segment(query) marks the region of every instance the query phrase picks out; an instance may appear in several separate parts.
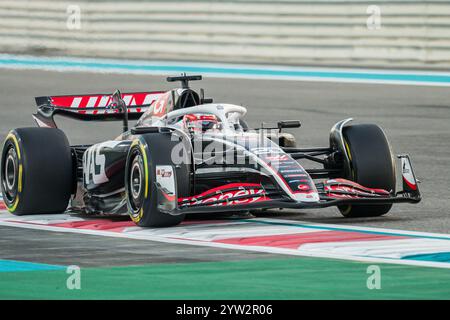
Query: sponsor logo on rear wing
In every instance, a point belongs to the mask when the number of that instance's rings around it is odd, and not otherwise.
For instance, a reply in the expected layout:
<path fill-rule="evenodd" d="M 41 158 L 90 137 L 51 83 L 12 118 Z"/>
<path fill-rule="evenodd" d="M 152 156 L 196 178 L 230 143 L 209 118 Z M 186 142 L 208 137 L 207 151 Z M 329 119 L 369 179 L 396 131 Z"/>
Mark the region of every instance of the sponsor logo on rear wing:
<path fill-rule="evenodd" d="M 74 95 L 52 96 L 43 96 L 34 98 L 38 107 L 47 106 L 71 109 L 69 110 L 83 114 L 98 114 L 112 112 L 106 109 L 112 102 L 112 94 L 93 94 L 91 95 Z M 165 92 L 161 91 L 156 91 L 154 92 L 144 92 L 122 93 L 121 97 L 128 107 L 128 112 L 143 113 Z"/>
<path fill-rule="evenodd" d="M 127 127 L 128 119 L 135 120 L 139 119 L 143 113 L 147 111 L 165 92 L 163 91 L 145 92 L 123 93 L 117 91 L 113 94 L 72 95 L 52 96 L 43 96 L 35 98 L 38 109 L 37 113 L 32 115 L 39 127 L 48 127 L 57 128 L 53 118 L 55 114 L 83 121 L 112 120 L 124 120 L 124 127 Z M 118 98 L 121 104 L 125 107 L 128 115 L 124 118 L 122 108 L 117 108 Z"/>

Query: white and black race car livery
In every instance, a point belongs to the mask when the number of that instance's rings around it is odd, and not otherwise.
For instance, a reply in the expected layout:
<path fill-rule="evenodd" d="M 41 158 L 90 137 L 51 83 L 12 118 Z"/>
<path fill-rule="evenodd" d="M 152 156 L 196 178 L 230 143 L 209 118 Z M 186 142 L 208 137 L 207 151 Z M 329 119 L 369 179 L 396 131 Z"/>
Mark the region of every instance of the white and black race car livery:
<path fill-rule="evenodd" d="M 247 111 L 245 107 L 224 103 L 216 103 L 191 89 L 188 82 L 202 77 L 182 75 L 178 77 L 169 77 L 168 82 L 181 81 L 181 88 L 168 91 L 125 93 L 37 97 L 38 111 L 33 115 L 38 127 L 13 129 L 7 136 L 2 153 L 1 165 L 3 198 L 9 211 L 17 215 L 55 213 L 68 211 L 89 214 L 129 214 L 137 225 L 147 227 L 163 227 L 177 225 L 188 214 L 212 212 L 243 211 L 270 208 L 321 208 L 336 205 L 345 217 L 381 216 L 389 211 L 393 203 L 405 202 L 418 203 L 421 199 L 409 156 L 399 155 L 404 190 L 396 192 L 396 161 L 383 130 L 375 124 L 352 124 L 350 119 L 339 121 L 331 130 L 329 147 L 298 148 L 293 136 L 281 130 L 300 127 L 300 121 L 279 121 L 276 126 L 249 129 L 243 118 Z M 70 145 L 64 133 L 58 129 L 54 120 L 55 115 L 86 121 L 123 120 L 123 133 L 116 138 L 92 145 Z M 128 128 L 128 120 L 137 120 L 135 127 Z"/>

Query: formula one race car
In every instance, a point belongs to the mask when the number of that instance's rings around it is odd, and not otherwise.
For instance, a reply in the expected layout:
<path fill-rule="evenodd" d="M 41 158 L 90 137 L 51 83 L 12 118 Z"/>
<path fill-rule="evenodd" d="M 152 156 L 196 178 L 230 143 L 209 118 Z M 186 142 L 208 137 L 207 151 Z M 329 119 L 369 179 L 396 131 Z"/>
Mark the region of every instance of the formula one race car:
<path fill-rule="evenodd" d="M 205 98 L 203 89 L 198 93 L 189 87 L 189 81 L 200 80 L 202 76 L 167 77 L 168 82 L 181 81 L 181 88 L 163 92 L 150 92 L 83 95 L 37 97 L 38 112 L 33 116 L 39 128 L 20 128 L 11 131 L 7 136 L 2 153 L 1 165 L 3 197 L 9 211 L 17 215 L 71 212 L 90 214 L 129 214 L 137 225 L 145 227 L 164 227 L 176 225 L 182 221 L 186 214 L 219 212 L 243 212 L 257 209 L 278 208 L 308 209 L 336 206 L 345 217 L 364 217 L 381 216 L 389 211 L 393 203 L 405 202 L 418 203 L 421 197 L 408 155 L 400 155 L 403 190 L 396 193 L 396 165 L 390 146 L 382 129 L 375 124 L 350 124 L 351 118 L 338 122 L 331 129 L 329 146 L 317 148 L 296 148 L 294 137 L 281 129 L 300 127 L 300 121 L 281 121 L 272 127 L 263 127 L 251 130 L 243 119 L 247 111 L 244 107 L 225 103 L 213 103 L 212 99 Z M 86 121 L 123 120 L 123 133 L 115 139 L 92 145 L 70 145 L 64 133 L 55 126 L 54 115 Z M 298 161 L 315 164 L 315 168 L 304 168 Z M 128 120 L 137 120 L 137 124 L 128 130 Z"/>

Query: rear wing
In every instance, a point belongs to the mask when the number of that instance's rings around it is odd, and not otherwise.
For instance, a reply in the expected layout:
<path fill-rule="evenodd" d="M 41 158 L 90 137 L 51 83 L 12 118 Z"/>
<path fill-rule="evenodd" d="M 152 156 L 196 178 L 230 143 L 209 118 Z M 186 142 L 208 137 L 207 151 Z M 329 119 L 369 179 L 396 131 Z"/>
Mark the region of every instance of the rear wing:
<path fill-rule="evenodd" d="M 125 114 L 118 104 L 126 106 L 123 110 L 127 110 L 127 118 L 131 120 L 136 120 L 140 118 L 144 112 L 148 110 L 161 95 L 165 93 L 164 91 L 142 92 L 121 93 L 117 91 L 113 94 L 72 95 L 50 96 L 43 96 L 35 98 L 38 109 L 37 113 L 33 114 L 33 117 L 39 127 L 48 127 L 57 128 L 53 118 L 55 115 L 59 115 L 70 118 L 85 121 L 94 121 L 123 120 Z"/>

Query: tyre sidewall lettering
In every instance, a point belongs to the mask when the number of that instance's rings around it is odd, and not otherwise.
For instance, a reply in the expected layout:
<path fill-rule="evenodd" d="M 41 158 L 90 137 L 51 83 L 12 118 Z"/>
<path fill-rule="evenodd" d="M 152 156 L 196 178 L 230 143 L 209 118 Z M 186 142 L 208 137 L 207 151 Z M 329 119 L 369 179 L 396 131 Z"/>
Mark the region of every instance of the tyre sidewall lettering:
<path fill-rule="evenodd" d="M 127 160 L 126 171 L 126 182 L 127 186 L 126 189 L 127 205 L 130 215 L 131 219 L 136 223 L 140 222 L 144 214 L 144 210 L 147 210 L 147 206 L 151 204 L 150 200 L 149 183 L 149 173 L 148 164 L 147 149 L 145 144 L 138 139 L 137 139 L 132 142 L 130 148 L 129 155 Z M 141 156 L 143 163 L 144 182 L 142 187 L 144 193 L 142 203 L 140 208 L 135 208 L 131 203 L 130 197 L 132 197 L 129 183 L 130 179 L 130 172 L 132 164 L 134 160 L 137 156 Z"/>
<path fill-rule="evenodd" d="M 2 173 L 2 187 L 3 198 L 8 210 L 12 213 L 15 212 L 20 202 L 20 198 L 24 187 L 23 184 L 23 177 L 24 173 L 23 168 L 23 154 L 20 148 L 20 141 L 12 130 L 6 137 L 2 153 L 2 163 L 1 167 Z M 16 189 L 13 198 L 9 197 L 6 192 L 3 179 L 6 179 L 5 174 L 6 159 L 9 152 L 12 148 L 15 150 L 16 158 L 15 169 L 14 171 L 16 175 L 14 179 L 14 183 L 13 188 Z"/>

